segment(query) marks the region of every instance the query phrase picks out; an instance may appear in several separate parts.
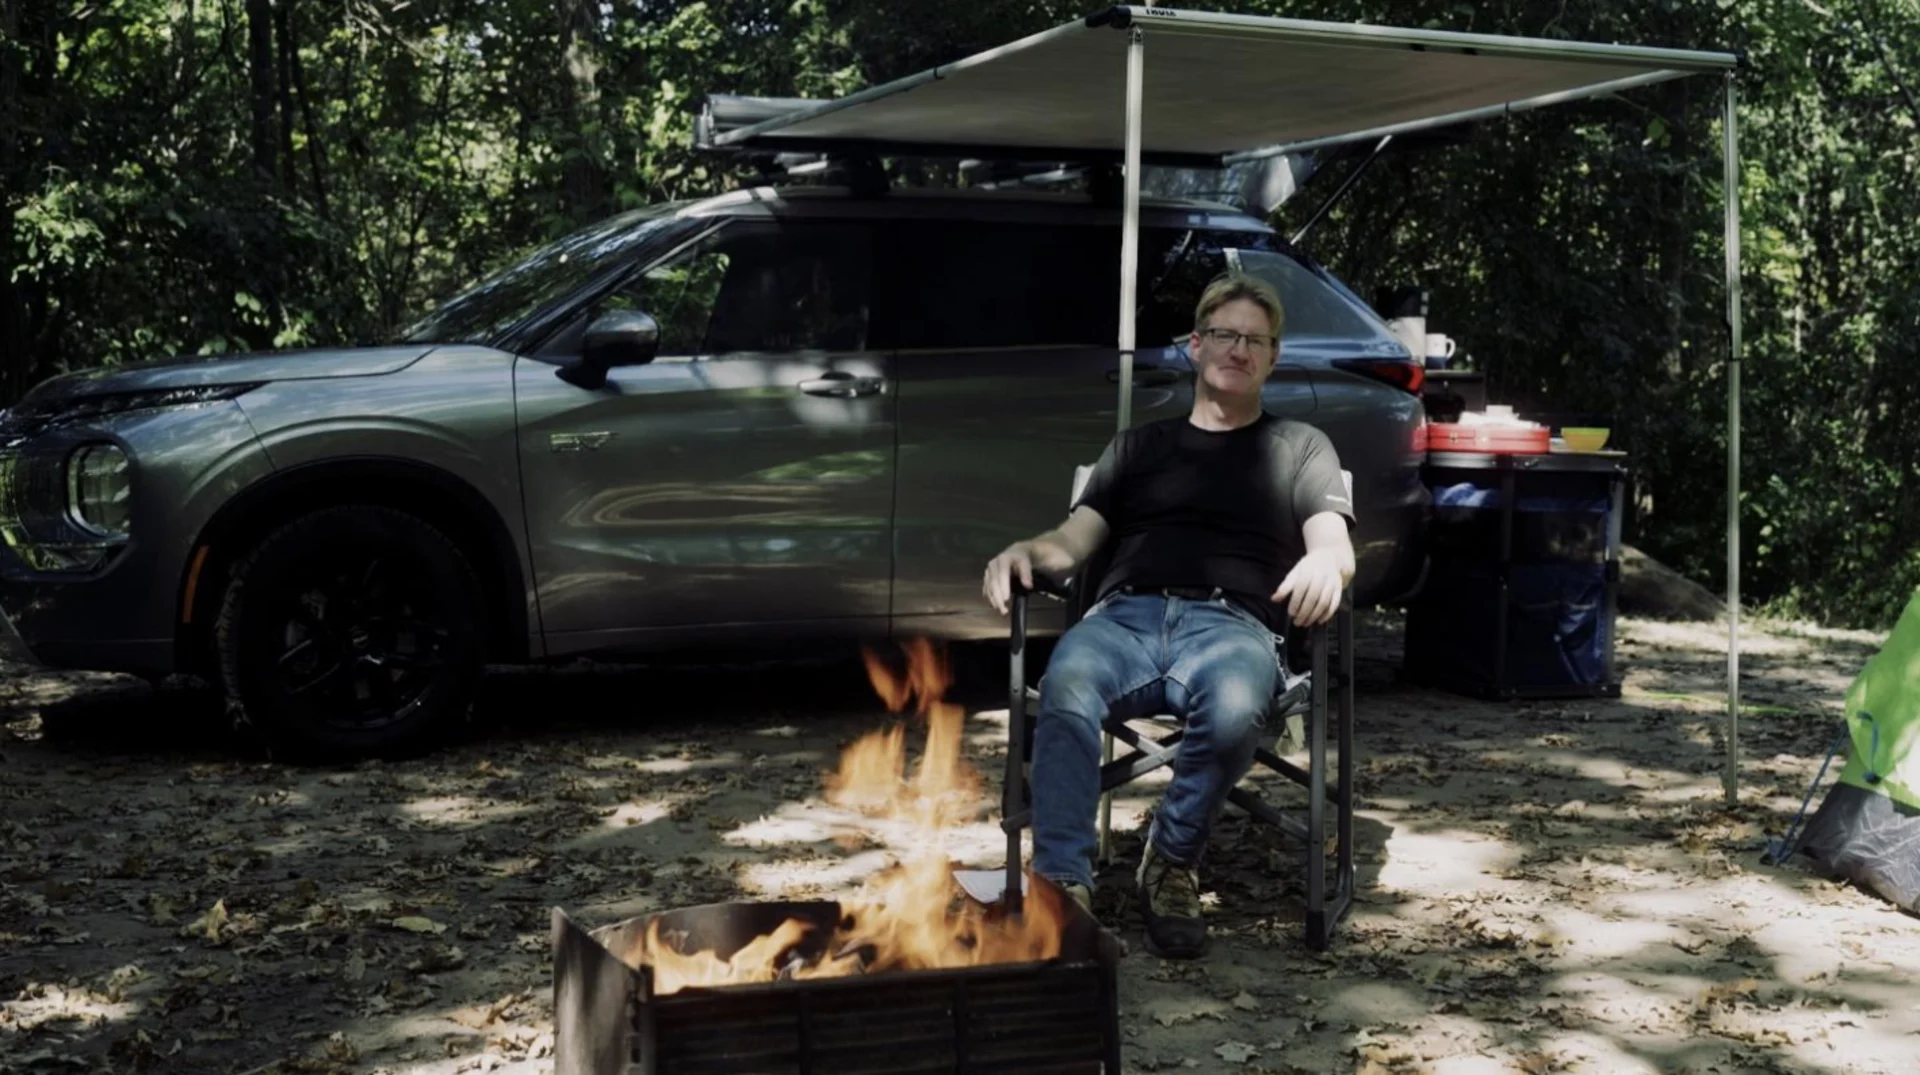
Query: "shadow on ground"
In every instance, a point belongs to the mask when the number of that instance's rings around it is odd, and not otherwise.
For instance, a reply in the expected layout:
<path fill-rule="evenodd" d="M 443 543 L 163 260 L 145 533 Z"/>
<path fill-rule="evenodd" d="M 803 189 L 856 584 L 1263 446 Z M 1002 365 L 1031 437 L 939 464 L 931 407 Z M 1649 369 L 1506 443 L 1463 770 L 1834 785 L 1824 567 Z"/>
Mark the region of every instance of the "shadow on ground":
<path fill-rule="evenodd" d="M 492 675 L 472 730 L 440 751 L 412 761 L 301 768 L 262 760 L 228 744 L 203 697 L 94 678 L 14 676 L 0 691 L 0 1071 L 382 1072 L 543 1071 L 552 1063 L 548 915 L 558 905 L 587 925 L 699 902 L 843 894 L 899 856 L 902 841 L 820 806 L 821 781 L 850 741 L 890 720 L 854 651 L 783 661 L 756 655 L 669 667 L 520 672 Z M 1120 970 L 1128 1071 L 1224 1072 L 1901 1072 L 1920 1024 L 1909 972 L 1920 960 L 1915 924 L 1852 890 L 1756 860 L 1766 834 L 1783 831 L 1828 744 L 1838 691 L 1864 658 L 1861 645 L 1786 634 L 1761 639 L 1746 688 L 1770 707 L 1749 717 L 1741 803 L 1722 804 L 1713 628 L 1631 624 L 1621 647 L 1629 688 L 1622 700 L 1492 704 L 1400 684 L 1395 621 L 1374 617 L 1362 630 L 1357 901 L 1330 953 L 1302 944 L 1297 847 L 1229 811 L 1202 870 L 1215 946 L 1204 961 L 1163 963 L 1140 948 L 1128 883 L 1159 782 L 1150 777 L 1116 800 L 1115 858 L 1102 872 L 1096 909 L 1135 946 Z M 972 759 L 995 791 L 1005 733 L 1005 653 L 983 645 L 961 659 Z M 997 864 L 995 807 L 956 838 L 957 853 Z M 1273 799 L 1298 806 L 1297 788 L 1263 780 Z"/>

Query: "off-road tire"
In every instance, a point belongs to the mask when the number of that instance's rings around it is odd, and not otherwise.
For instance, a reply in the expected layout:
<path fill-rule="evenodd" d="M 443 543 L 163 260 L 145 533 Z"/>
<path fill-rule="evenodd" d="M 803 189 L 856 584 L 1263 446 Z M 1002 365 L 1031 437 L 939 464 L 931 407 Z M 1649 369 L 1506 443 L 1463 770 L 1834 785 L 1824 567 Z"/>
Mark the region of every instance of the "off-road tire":
<path fill-rule="evenodd" d="M 466 556 L 439 529 L 405 511 L 370 505 L 346 505 L 317 510 L 276 528 L 236 563 L 223 597 L 214 632 L 221 680 L 237 732 L 257 738 L 274 757 L 310 761 L 406 756 L 438 743 L 469 716 L 484 660 L 485 610 L 477 576 Z M 386 720 L 355 721 L 346 693 L 376 716 L 386 702 Z"/>

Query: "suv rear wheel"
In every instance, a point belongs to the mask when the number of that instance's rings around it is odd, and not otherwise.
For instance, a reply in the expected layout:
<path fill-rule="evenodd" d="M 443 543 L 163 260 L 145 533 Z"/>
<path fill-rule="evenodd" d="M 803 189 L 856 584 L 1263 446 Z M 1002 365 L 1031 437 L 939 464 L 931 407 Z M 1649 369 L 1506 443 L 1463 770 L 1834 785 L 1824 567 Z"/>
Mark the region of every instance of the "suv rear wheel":
<path fill-rule="evenodd" d="M 215 631 L 222 682 L 239 724 L 254 730 L 275 753 L 333 758 L 399 754 L 421 748 L 468 713 L 481 671 L 484 631 L 478 580 L 468 560 L 442 532 L 410 513 L 369 505 L 350 505 L 314 511 L 273 531 L 237 564 L 224 596 Z"/>

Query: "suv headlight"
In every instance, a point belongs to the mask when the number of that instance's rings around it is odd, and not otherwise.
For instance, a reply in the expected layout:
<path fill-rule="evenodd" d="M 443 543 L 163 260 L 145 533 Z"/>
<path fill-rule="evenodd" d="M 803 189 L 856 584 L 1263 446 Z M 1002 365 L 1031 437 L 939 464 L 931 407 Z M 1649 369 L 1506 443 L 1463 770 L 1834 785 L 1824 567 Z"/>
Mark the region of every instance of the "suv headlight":
<path fill-rule="evenodd" d="M 58 443 L 43 441 L 0 450 L 0 540 L 28 569 L 44 572 L 82 572 L 98 569 L 129 543 L 135 463 L 117 444 L 100 441 Z"/>
<path fill-rule="evenodd" d="M 131 463 L 124 451 L 111 443 L 94 443 L 80 447 L 69 456 L 67 462 L 67 502 L 70 515 L 81 528 L 102 538 L 123 540 L 129 535 L 131 519 Z"/>

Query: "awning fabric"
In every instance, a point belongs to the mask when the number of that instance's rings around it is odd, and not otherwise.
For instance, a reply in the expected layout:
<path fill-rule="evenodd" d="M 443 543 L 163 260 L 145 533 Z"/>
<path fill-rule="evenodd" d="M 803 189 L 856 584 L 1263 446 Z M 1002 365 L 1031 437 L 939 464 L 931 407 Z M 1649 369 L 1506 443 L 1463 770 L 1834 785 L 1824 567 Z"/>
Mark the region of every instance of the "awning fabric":
<path fill-rule="evenodd" d="M 713 137 L 713 147 L 805 152 L 862 146 L 947 152 L 1018 151 L 1037 160 L 1121 153 L 1125 136 L 1127 27 L 1139 27 L 1145 36 L 1142 160 L 1202 164 L 1445 125 L 1737 66 L 1737 57 L 1728 53 L 1535 39 L 1123 6 L 833 101 L 824 101 Z"/>

